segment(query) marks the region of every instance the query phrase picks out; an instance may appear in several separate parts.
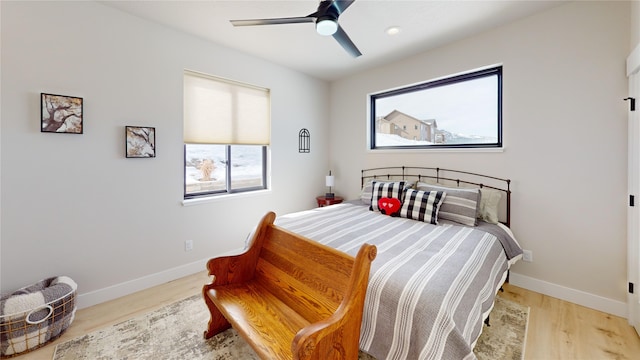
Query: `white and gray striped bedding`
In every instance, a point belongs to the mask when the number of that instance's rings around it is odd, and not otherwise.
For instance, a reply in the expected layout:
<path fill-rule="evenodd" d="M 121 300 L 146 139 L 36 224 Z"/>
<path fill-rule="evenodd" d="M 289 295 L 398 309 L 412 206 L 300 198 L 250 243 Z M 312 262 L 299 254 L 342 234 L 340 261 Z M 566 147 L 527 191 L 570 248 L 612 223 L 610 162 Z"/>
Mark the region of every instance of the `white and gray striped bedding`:
<path fill-rule="evenodd" d="M 276 224 L 284 228 L 355 256 L 361 244 L 366 242 L 377 246 L 378 254 L 372 265 L 365 307 L 360 343 L 361 349 L 379 359 L 474 359 L 473 347 L 482 330 L 483 320 L 492 308 L 496 292 L 504 281 L 510 258 L 516 258 L 522 250 L 505 231 L 494 225 L 496 235 L 505 234 L 507 238 L 499 240 L 496 236 L 477 227 L 468 227 L 449 224 L 434 225 L 413 220 L 387 216 L 369 210 L 367 206 L 345 203 L 277 217 Z"/>

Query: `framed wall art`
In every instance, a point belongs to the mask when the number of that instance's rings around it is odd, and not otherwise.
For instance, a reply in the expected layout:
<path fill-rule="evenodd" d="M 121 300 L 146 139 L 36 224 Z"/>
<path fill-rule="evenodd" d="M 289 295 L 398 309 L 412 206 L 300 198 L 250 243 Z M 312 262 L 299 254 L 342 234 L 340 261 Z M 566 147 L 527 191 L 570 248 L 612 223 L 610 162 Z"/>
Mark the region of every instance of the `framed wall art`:
<path fill-rule="evenodd" d="M 156 157 L 155 127 L 126 126 L 126 158 L 152 158 Z"/>
<path fill-rule="evenodd" d="M 83 134 L 83 99 L 79 97 L 75 97 L 60 95 L 41 93 L 41 132 Z"/>

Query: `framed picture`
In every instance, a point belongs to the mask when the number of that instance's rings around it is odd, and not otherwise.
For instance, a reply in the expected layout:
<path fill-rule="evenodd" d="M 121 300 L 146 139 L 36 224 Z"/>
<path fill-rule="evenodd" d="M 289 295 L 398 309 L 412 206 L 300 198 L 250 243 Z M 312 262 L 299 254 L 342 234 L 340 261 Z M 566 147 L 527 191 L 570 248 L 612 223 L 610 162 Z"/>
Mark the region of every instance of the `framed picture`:
<path fill-rule="evenodd" d="M 41 132 L 83 134 L 83 98 L 67 96 L 41 93 Z"/>
<path fill-rule="evenodd" d="M 155 127 L 148 127 L 126 126 L 126 158 L 152 158 L 156 157 Z"/>

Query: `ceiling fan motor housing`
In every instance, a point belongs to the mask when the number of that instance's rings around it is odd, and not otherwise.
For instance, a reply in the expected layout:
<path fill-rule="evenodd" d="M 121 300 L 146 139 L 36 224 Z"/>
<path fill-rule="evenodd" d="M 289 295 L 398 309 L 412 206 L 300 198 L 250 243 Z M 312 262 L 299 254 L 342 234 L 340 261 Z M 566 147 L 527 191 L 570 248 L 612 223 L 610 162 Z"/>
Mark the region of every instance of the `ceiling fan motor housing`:
<path fill-rule="evenodd" d="M 335 34 L 338 28 L 338 23 L 339 11 L 334 5 L 334 1 L 322 1 L 319 6 L 317 12 L 316 27 L 316 31 L 321 35 L 327 36 Z"/>

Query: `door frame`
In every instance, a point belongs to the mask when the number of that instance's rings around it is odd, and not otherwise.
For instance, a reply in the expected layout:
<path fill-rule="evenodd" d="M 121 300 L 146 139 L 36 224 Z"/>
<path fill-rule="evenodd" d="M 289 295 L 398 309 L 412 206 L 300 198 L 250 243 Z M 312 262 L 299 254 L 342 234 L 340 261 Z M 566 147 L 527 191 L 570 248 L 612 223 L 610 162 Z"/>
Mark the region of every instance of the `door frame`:
<path fill-rule="evenodd" d="M 636 198 L 634 206 L 628 206 L 627 236 L 628 240 L 627 262 L 628 266 L 628 282 L 634 284 L 634 293 L 628 292 L 627 296 L 628 310 L 628 321 L 640 335 L 640 110 L 629 111 L 628 120 L 628 193 Z M 628 96 L 640 100 L 640 44 L 638 44 L 627 59 L 627 76 L 629 80 L 629 91 Z"/>

